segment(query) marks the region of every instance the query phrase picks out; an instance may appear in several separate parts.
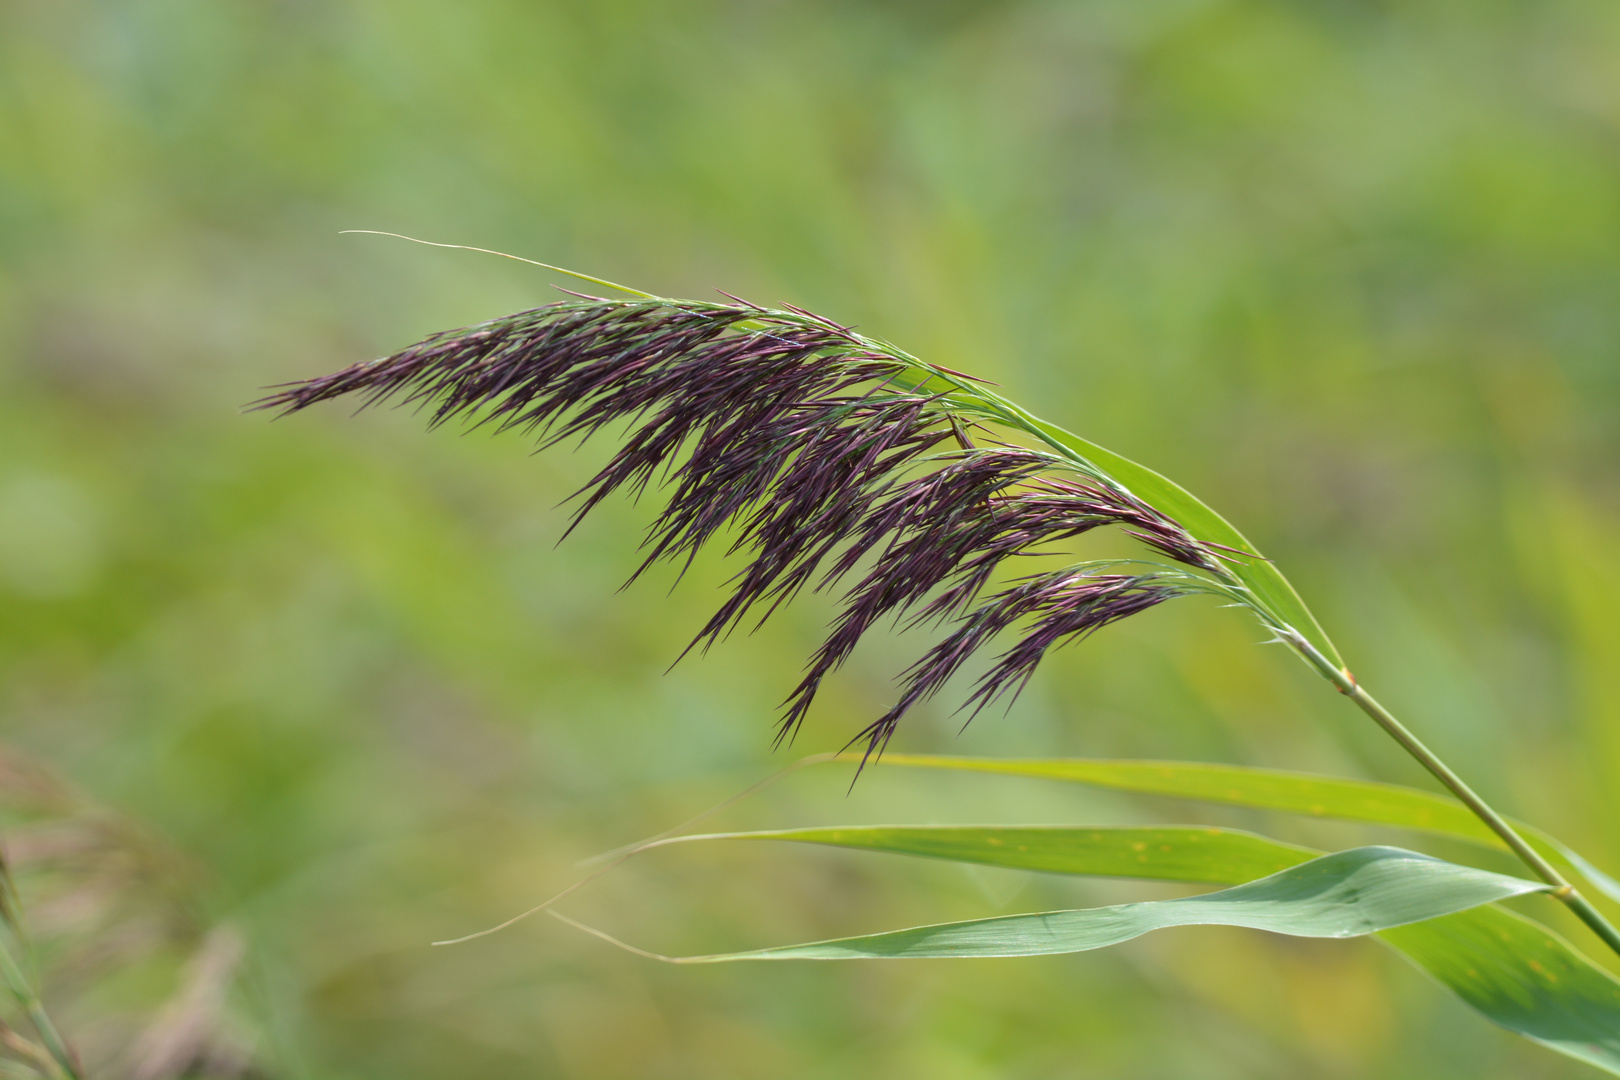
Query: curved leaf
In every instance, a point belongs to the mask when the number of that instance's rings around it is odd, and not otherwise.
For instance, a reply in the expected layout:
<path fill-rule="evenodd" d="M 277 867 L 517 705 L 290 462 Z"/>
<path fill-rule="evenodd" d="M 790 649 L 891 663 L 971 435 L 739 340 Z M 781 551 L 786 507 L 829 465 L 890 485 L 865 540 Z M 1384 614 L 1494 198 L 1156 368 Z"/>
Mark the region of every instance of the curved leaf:
<path fill-rule="evenodd" d="M 967 921 L 783 947 L 683 958 L 686 963 L 806 959 L 1009 957 L 1081 952 L 1119 943 L 1157 929 L 1189 925 L 1229 925 L 1307 937 L 1353 937 L 1461 911 L 1494 901 L 1548 889 L 1546 885 L 1464 866 L 1396 848 L 1364 847 L 1327 855 L 1244 885 L 1196 897 Z"/>
<path fill-rule="evenodd" d="M 1413 925 L 1389 929 L 1378 936 L 1493 1022 L 1556 1051 L 1620 1075 L 1620 981 L 1591 962 L 1561 937 L 1538 923 L 1503 909 L 1487 906 Z"/>
<path fill-rule="evenodd" d="M 1432 919 L 1379 931 L 1376 935 L 1493 1023 L 1560 1052 L 1620 1076 L 1620 981 L 1585 957 L 1561 936 L 1531 920 L 1489 904 Z M 1241 885 L 1280 868 L 1305 862 L 1316 852 L 1237 830 L 1175 827 L 864 826 L 721 834 L 677 838 L 676 842 L 729 839 L 798 842 L 905 854 L 1044 872 Z"/>

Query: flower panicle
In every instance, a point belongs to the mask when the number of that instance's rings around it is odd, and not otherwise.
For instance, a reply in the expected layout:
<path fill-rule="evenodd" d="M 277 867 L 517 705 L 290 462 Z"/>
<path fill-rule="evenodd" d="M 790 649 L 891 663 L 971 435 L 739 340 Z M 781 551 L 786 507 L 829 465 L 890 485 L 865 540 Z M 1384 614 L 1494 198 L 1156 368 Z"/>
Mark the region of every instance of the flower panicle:
<path fill-rule="evenodd" d="M 1031 576 L 994 595 L 961 620 L 955 630 L 903 673 L 903 689 L 898 702 L 851 741 L 866 744 L 866 758 L 883 750 L 907 710 L 932 697 L 987 642 L 1020 621 L 1033 620 L 1022 636 L 981 676 L 961 709 L 969 711 L 969 722 L 998 698 L 1016 699 L 1048 651 L 1058 644 L 1079 640 L 1105 626 L 1192 591 L 1155 574 L 1095 574 L 1067 570 Z"/>
<path fill-rule="evenodd" d="M 880 620 L 948 624 L 948 636 L 904 673 L 897 703 L 856 738 L 880 753 L 907 711 L 930 696 L 991 640 L 1023 624 L 1015 644 L 980 677 L 966 705 L 976 713 L 1005 694 L 1016 696 L 1050 648 L 1191 590 L 1201 575 L 1222 578 L 1222 554 L 1122 487 L 1050 449 L 1017 446 L 994 435 L 1008 413 L 991 395 L 976 396 L 972 377 L 929 366 L 804 309 L 771 310 L 731 298 L 733 304 L 579 298 L 428 338 L 392 356 L 280 388 L 254 405 L 287 413 L 350 394 L 365 406 L 389 400 L 430 408 L 431 426 L 459 418 L 532 432 L 544 447 L 625 421 L 632 426 L 619 451 L 579 491 L 569 531 L 615 491 L 643 492 L 655 483 L 668 493 L 630 581 L 661 561 L 689 564 L 699 550 L 729 529 L 731 552 L 747 559 L 723 603 L 688 646 L 706 648 L 759 610 L 759 623 L 802 591 L 842 588 L 840 612 L 785 703 L 777 737 L 792 737 L 822 685 Z M 985 597 L 1003 561 L 1112 525 L 1199 574 L 1096 574 L 1082 568 L 1033 576 Z"/>

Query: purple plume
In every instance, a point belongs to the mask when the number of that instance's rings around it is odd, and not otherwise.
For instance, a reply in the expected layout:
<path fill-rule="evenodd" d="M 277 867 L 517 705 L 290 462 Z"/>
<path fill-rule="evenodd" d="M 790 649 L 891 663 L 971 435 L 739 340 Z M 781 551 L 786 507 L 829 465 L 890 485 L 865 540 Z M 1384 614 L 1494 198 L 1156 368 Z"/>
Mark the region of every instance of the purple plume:
<path fill-rule="evenodd" d="M 842 586 L 842 610 L 786 703 L 778 738 L 797 730 L 824 679 L 844 662 L 867 631 L 883 619 L 949 625 L 948 636 L 903 674 L 899 701 L 855 739 L 879 753 L 908 709 L 932 695 L 990 640 L 1020 624 L 1019 638 L 982 674 L 967 703 L 974 711 L 1024 686 L 1047 650 L 1187 591 L 1162 576 L 1093 575 L 1076 570 L 1038 575 L 984 596 L 1004 560 L 1114 524 L 1171 559 L 1208 572 L 1216 554 L 1175 522 L 1114 484 L 1082 473 L 1052 452 L 968 437 L 970 429 L 986 432 L 997 415 L 964 390 L 966 377 L 922 365 L 807 311 L 658 300 L 613 301 L 584 298 L 526 311 L 471 328 L 436 335 L 392 356 L 279 389 L 256 406 L 292 412 L 341 395 L 432 405 L 432 425 L 458 417 L 535 432 L 544 446 L 624 420 L 634 425 L 622 448 L 579 492 L 574 525 L 614 490 L 641 492 L 656 481 L 669 495 L 644 544 L 647 554 L 631 580 L 659 560 L 687 561 L 725 525 L 732 528 L 731 551 L 747 558 L 727 598 L 692 643 L 705 648 L 760 608 L 759 622 L 803 589 Z"/>

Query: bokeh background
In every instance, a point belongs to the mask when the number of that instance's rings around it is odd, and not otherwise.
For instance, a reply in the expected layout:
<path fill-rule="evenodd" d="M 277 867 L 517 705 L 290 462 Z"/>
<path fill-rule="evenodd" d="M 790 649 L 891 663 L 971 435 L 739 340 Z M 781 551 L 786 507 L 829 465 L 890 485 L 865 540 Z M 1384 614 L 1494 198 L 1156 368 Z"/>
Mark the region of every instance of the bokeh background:
<path fill-rule="evenodd" d="M 807 752 L 833 749 L 881 710 L 920 639 L 873 642 L 824 695 L 796 747 L 772 753 L 771 721 L 832 609 L 811 597 L 768 626 L 667 671 L 735 566 L 706 558 L 671 595 L 667 574 L 618 593 L 650 508 L 610 504 L 558 548 L 566 497 L 610 448 L 529 456 L 522 438 L 423 431 L 418 417 L 330 407 L 278 422 L 239 410 L 267 384 L 322 372 L 551 297 L 552 276 L 513 261 L 337 232 L 377 228 L 529 255 L 662 293 L 796 302 L 993 380 L 1042 414 L 1177 478 L 1236 521 L 1291 574 L 1362 678 L 1502 808 L 1548 827 L 1612 870 L 1620 865 L 1620 9 L 1604 0 L 1166 0 L 1162 2 L 479 0 L 0 0 L 0 722 L 20 854 L 84 856 L 34 891 L 63 1023 L 113 1076 L 140 1072 L 129 1039 L 187 985 L 209 1000 L 222 1040 L 199 1069 L 324 1078 L 986 1078 L 1579 1077 L 1587 1071 L 1493 1030 L 1374 942 L 1304 943 L 1233 930 L 1171 930 L 1101 954 L 995 962 L 671 968 L 624 954 L 542 917 L 454 949 L 426 945 L 514 915 L 576 877 L 576 861 L 672 825 Z M 1351 709 L 1239 614 L 1196 600 L 1163 607 L 1053 657 L 1014 708 L 958 732 L 949 697 L 913 716 L 895 746 L 942 752 L 1202 758 L 1424 783 Z M 569 913 L 666 953 L 745 947 L 954 918 L 1167 895 L 1165 886 L 1074 882 L 849 853 L 687 847 L 634 862 L 568 902 Z M 852 822 L 1221 821 L 1326 845 L 1397 837 L 1013 781 L 873 770 L 846 796 L 847 768 L 804 771 L 714 821 L 723 828 Z M 96 842 L 49 832 L 64 820 L 99 822 Z M 75 967 L 76 941 L 121 941 Z"/>

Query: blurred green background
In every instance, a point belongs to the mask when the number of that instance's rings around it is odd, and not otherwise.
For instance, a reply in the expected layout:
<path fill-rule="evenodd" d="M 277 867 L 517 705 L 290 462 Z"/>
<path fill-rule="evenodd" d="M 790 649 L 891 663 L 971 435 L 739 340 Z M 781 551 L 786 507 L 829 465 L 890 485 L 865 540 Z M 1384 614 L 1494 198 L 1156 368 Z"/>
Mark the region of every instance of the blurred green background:
<path fill-rule="evenodd" d="M 795 748 L 772 754 L 770 722 L 832 609 L 818 598 L 665 674 L 735 566 L 707 558 L 668 596 L 669 574 L 618 593 L 651 508 L 611 503 L 559 548 L 564 498 L 611 448 L 530 457 L 521 438 L 423 431 L 418 417 L 328 407 L 281 422 L 238 412 L 265 384 L 316 374 L 551 297 L 551 276 L 517 262 L 336 232 L 363 227 L 511 251 L 664 293 L 796 302 L 1003 385 L 1016 401 L 1180 480 L 1240 524 L 1294 578 L 1360 676 L 1501 807 L 1549 828 L 1612 870 L 1620 866 L 1620 356 L 1620 8 L 1603 0 L 1167 0 L 1160 2 L 477 0 L 0 0 L 0 735 L 187 864 L 193 924 L 236 926 L 249 947 L 228 1008 L 267 1075 L 327 1078 L 977 1078 L 1574 1077 L 1590 1073 L 1490 1028 L 1374 942 L 1304 943 L 1233 930 L 1170 930 L 1101 954 L 993 962 L 670 968 L 623 954 L 543 918 L 453 949 L 425 945 L 505 919 L 575 878 L 575 861 L 672 825 L 805 752 L 835 748 L 881 710 L 921 639 L 874 642 L 824 695 Z M 1240 615 L 1198 600 L 1167 606 L 1054 656 L 1008 716 L 985 714 L 958 738 L 950 697 L 911 717 L 896 747 L 962 753 L 1205 758 L 1425 783 L 1360 717 Z M 646 857 L 568 902 L 568 912 L 661 952 L 710 951 L 1004 912 L 1168 895 L 1163 886 L 1063 881 L 850 853 L 683 848 Z M 727 828 L 880 821 L 1223 821 L 1320 844 L 1396 837 L 1003 780 L 872 770 L 847 797 L 848 769 L 804 772 L 714 822 Z M 62 1003 L 70 1034 L 154 1007 L 179 979 L 174 958 Z M 109 1076 L 129 1067 L 114 1041 L 98 1052 Z"/>

